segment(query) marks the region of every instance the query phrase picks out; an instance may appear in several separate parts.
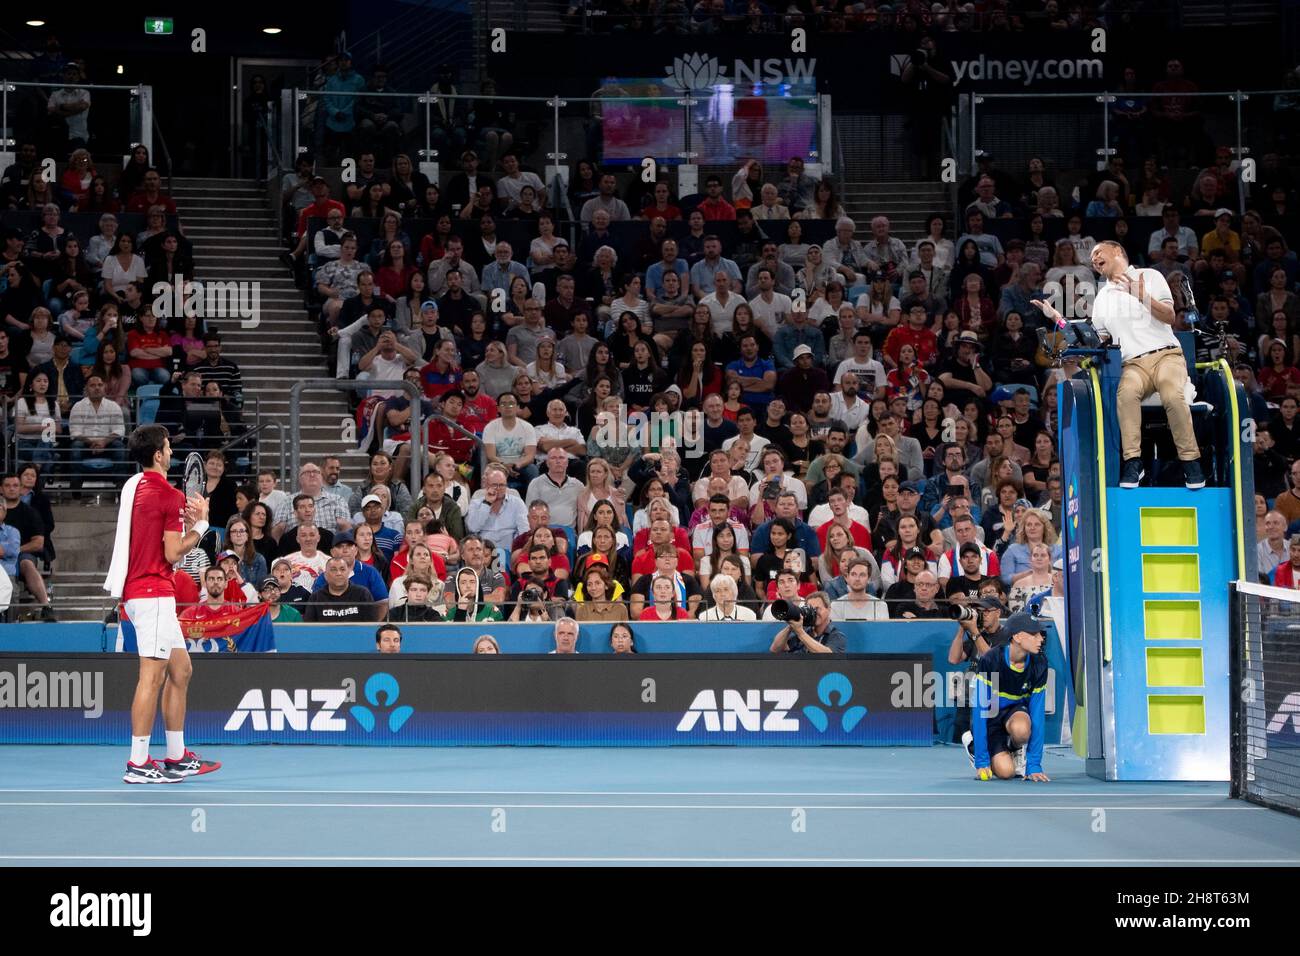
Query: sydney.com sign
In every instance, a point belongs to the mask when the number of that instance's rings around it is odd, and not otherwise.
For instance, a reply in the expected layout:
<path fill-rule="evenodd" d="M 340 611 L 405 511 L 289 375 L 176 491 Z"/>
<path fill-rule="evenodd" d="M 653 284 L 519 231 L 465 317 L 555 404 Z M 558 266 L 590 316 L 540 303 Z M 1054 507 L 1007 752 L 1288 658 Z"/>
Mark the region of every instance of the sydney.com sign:
<path fill-rule="evenodd" d="M 961 90 L 983 84 L 1019 84 L 1029 88 L 1042 81 L 1076 81 L 1098 83 L 1104 78 L 1104 64 L 1100 58 L 1056 58 L 1036 59 L 1014 58 L 1002 59 L 981 54 L 973 59 L 952 59 L 946 61 L 946 70 L 956 89 Z M 893 54 L 890 58 L 890 74 L 900 78 L 911 63 L 910 54 Z"/>
<path fill-rule="evenodd" d="M 928 746 L 932 738 L 932 710 L 924 706 L 898 707 L 893 697 L 893 676 L 930 660 L 923 655 L 886 655 L 832 659 L 697 655 L 688 658 L 591 656 L 399 657 L 276 654 L 195 656 L 186 737 L 195 744 L 304 743 L 392 746 L 520 745 L 603 746 L 743 745 L 748 746 Z M 74 657 L 0 655 L 0 670 L 23 675 L 23 686 L 68 687 L 57 694 L 12 693 L 0 702 L 0 743 L 96 743 L 120 745 L 130 734 L 129 711 L 138 669 L 133 654 Z M 94 670 L 87 693 L 85 678 L 51 679 L 50 675 L 77 675 Z"/>

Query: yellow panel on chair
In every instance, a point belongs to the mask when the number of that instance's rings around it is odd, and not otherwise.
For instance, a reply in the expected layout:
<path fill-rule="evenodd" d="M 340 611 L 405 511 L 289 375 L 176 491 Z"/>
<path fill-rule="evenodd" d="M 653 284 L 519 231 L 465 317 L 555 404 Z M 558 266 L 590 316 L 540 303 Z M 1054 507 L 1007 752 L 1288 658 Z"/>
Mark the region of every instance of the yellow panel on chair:
<path fill-rule="evenodd" d="M 1147 682 L 1149 687 L 1199 687 L 1204 685 L 1203 657 L 1201 647 L 1147 647 L 1146 652 Z"/>
<path fill-rule="evenodd" d="M 1204 734 L 1206 721 L 1204 696 L 1199 695 L 1148 695 L 1148 718 L 1149 734 Z"/>
<path fill-rule="evenodd" d="M 1195 600 L 1148 600 L 1144 602 L 1145 634 L 1147 640 L 1200 640 L 1202 636 L 1201 603 Z"/>
<path fill-rule="evenodd" d="M 1199 576 L 1199 562 L 1197 554 L 1142 554 L 1143 590 L 1149 593 L 1195 593 L 1200 591 Z"/>
<path fill-rule="evenodd" d="M 1140 526 L 1141 546 L 1146 547 L 1196 547 L 1198 543 L 1197 512 L 1195 508 L 1181 507 L 1141 507 L 1140 512 Z"/>

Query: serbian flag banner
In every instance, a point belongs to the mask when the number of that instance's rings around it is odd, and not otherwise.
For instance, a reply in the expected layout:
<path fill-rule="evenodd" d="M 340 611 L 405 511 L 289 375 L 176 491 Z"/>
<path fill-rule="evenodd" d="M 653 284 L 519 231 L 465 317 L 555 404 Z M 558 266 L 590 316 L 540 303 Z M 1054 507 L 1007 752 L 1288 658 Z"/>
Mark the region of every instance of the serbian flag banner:
<path fill-rule="evenodd" d="M 229 605 L 219 608 L 192 605 L 178 615 L 187 648 L 192 653 L 245 653 L 276 652 L 275 642 L 269 604 Z M 116 646 L 117 652 L 137 652 L 137 642 L 134 628 L 127 616 L 124 607 L 119 607 L 119 630 Z"/>

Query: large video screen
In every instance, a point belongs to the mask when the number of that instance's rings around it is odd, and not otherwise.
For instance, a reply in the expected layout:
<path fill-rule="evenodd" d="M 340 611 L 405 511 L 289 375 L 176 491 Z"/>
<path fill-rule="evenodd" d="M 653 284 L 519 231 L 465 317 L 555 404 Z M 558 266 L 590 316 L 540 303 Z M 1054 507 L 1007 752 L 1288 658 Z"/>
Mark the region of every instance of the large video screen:
<path fill-rule="evenodd" d="M 780 164 L 796 155 L 808 158 L 816 148 L 818 131 L 814 88 L 808 84 L 716 85 L 710 90 L 691 93 L 696 103 L 688 109 L 677 101 L 686 98 L 660 82 L 642 79 L 608 79 L 600 89 L 604 163 L 638 163 L 648 156 L 667 164 L 686 162 L 682 154 L 689 147 L 697 164 L 714 165 L 735 163 L 741 158 L 755 158 L 765 164 Z"/>

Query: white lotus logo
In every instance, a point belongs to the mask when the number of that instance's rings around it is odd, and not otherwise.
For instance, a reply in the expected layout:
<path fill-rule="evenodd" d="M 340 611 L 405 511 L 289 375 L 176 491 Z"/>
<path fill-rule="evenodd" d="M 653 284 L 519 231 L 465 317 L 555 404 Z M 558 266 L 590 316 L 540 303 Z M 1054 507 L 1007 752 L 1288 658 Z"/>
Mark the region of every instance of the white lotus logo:
<path fill-rule="evenodd" d="M 685 56 L 675 58 L 672 67 L 666 71 L 671 84 L 683 91 L 710 90 L 725 72 L 720 66 L 716 57 L 695 53 L 691 53 Z"/>

